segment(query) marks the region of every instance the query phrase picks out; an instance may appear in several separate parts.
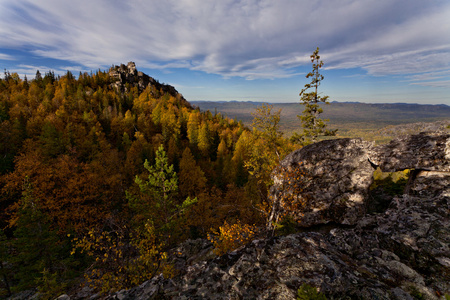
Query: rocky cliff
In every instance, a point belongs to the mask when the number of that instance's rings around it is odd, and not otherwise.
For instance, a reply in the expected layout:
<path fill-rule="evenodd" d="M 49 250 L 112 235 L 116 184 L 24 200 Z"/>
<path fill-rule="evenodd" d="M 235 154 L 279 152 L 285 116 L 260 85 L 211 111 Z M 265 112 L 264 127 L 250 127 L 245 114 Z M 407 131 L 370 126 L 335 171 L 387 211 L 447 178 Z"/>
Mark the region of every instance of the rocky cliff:
<path fill-rule="evenodd" d="M 423 133 L 418 135 L 395 139 L 388 145 L 377 147 L 361 140 L 347 139 L 323 141 L 303 148 L 286 157 L 274 175 L 275 183 L 272 192 L 274 203 L 273 221 L 283 210 L 285 201 L 304 197 L 306 207 L 290 214 L 305 228 L 302 232 L 285 236 L 256 240 L 242 248 L 221 257 L 211 255 L 211 245 L 203 240 L 189 241 L 179 247 L 176 263 L 181 274 L 170 280 L 159 276 L 135 288 L 108 296 L 107 299 L 294 299 L 298 288 L 305 283 L 318 288 L 329 299 L 439 299 L 450 292 L 450 134 Z M 414 168 L 406 193 L 392 197 L 385 210 L 368 215 L 367 210 L 371 200 L 369 188 L 372 181 L 372 174 L 377 165 L 388 172 Z M 295 195 L 297 189 L 291 185 L 286 189 L 285 183 L 292 171 L 299 168 L 303 176 L 301 182 L 303 195 Z"/>
<path fill-rule="evenodd" d="M 140 92 L 144 91 L 147 87 L 150 87 L 150 93 L 160 93 L 162 94 L 167 93 L 172 96 L 177 98 L 182 101 L 185 106 L 192 107 L 177 90 L 173 86 L 161 83 L 153 78 L 142 72 L 137 70 L 134 62 L 128 62 L 127 65 L 122 64 L 119 66 L 115 66 L 110 69 L 109 75 L 112 79 L 113 83 L 111 85 L 120 91 L 124 91 L 128 86 L 137 87 Z"/>

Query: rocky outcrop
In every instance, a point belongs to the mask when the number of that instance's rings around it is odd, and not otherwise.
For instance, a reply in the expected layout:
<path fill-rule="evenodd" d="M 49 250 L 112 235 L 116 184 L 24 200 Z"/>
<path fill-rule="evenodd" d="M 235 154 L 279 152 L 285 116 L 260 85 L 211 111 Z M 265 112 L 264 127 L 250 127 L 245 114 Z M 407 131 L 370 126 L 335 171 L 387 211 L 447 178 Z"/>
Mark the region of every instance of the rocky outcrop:
<path fill-rule="evenodd" d="M 281 162 L 280 166 L 274 174 L 274 184 L 270 191 L 274 205 L 269 222 L 278 221 L 278 216 L 285 214 L 284 201 L 303 202 L 309 203 L 301 211 L 297 210 L 291 217 L 303 227 L 332 222 L 342 224 L 353 225 L 363 216 L 366 210 L 366 203 L 369 187 L 372 182 L 373 167 L 368 158 L 373 156 L 373 144 L 359 139 L 339 139 L 319 142 L 302 148 L 290 154 Z M 292 181 L 293 174 L 301 191 L 286 186 L 286 182 Z"/>
<path fill-rule="evenodd" d="M 385 284 L 396 290 L 412 296 L 422 295 L 424 299 L 433 299 L 437 296 L 450 292 L 450 216 L 449 212 L 450 204 L 450 176 L 428 176 L 415 183 L 411 191 L 412 195 L 403 195 L 394 199 L 389 209 L 384 213 L 364 216 L 354 229 L 348 230 L 338 228 L 331 231 L 328 239 L 338 248 L 341 253 L 357 259 L 357 268 L 367 273 L 380 284 Z M 423 185 L 436 187 L 433 197 L 422 192 Z M 396 297 L 400 299 L 407 299 L 407 297 Z M 395 298 L 393 294 L 389 298 Z"/>
<path fill-rule="evenodd" d="M 340 224 L 354 225 L 366 213 L 366 209 L 370 205 L 369 188 L 372 182 L 373 168 L 380 167 L 383 172 L 393 172 L 408 169 L 413 169 L 411 180 L 424 171 L 450 172 L 450 134 L 444 133 L 421 133 L 416 135 L 400 137 L 391 141 L 389 144 L 376 147 L 372 144 L 358 139 L 342 139 L 322 141 L 305 147 L 290 154 L 281 162 L 280 167 L 273 175 L 274 184 L 271 190 L 273 206 L 270 222 L 277 221 L 279 215 L 285 215 L 285 207 L 287 202 L 295 201 L 305 203 L 302 210 L 291 210 L 289 215 L 302 226 L 306 227 L 333 222 Z M 302 169 L 300 179 L 294 179 L 303 186 L 301 193 L 285 183 L 292 180 L 291 170 L 296 168 Z M 427 173 L 422 173 L 422 178 Z"/>
<path fill-rule="evenodd" d="M 138 88 L 139 92 L 141 92 L 147 88 L 148 86 L 152 87 L 151 92 L 154 96 L 158 97 L 166 93 L 174 97 L 177 97 L 186 107 L 192 107 L 183 97 L 172 85 L 162 84 L 158 81 L 144 73 L 137 70 L 134 62 L 130 62 L 126 65 L 122 64 L 119 66 L 115 66 L 109 70 L 109 75 L 114 81 L 111 85 L 118 90 L 124 92 L 127 88 L 127 84 Z M 155 94 L 159 93 L 159 95 Z"/>
<path fill-rule="evenodd" d="M 437 299 L 450 292 L 450 174 L 447 170 L 449 161 L 449 135 L 422 134 L 404 139 L 399 139 L 383 148 L 358 140 L 336 140 L 321 142 L 304 148 L 290 155 L 283 161 L 281 171 L 296 168 L 299 161 L 304 161 L 301 166 L 309 177 L 304 190 L 320 200 L 305 202 L 309 206 L 304 213 L 310 224 L 323 224 L 323 218 L 328 218 L 334 226 L 320 225 L 292 235 L 255 240 L 244 247 L 220 257 L 212 257 L 211 245 L 203 241 L 189 241 L 176 252 L 185 253 L 174 261 L 181 274 L 171 279 L 158 276 L 133 289 L 110 295 L 107 299 L 294 299 L 298 288 L 305 283 L 317 288 L 330 299 Z M 368 202 L 367 191 L 372 167 L 369 161 L 393 170 L 400 170 L 405 167 L 417 167 L 421 169 L 409 186 L 409 193 L 393 197 L 386 211 L 372 214 L 364 214 L 364 203 Z M 334 208 L 325 201 L 334 201 L 341 195 L 347 195 L 348 199 L 360 199 L 333 214 Z M 283 193 L 293 193 L 293 189 L 289 191 L 272 191 L 281 202 Z M 279 188 L 286 178 L 278 174 L 276 180 Z M 409 164 L 404 163 L 399 152 L 404 150 Z"/>
<path fill-rule="evenodd" d="M 376 156 L 370 158 L 385 172 L 393 172 L 406 169 L 415 169 L 441 171 L 450 171 L 450 134 L 428 132 L 430 133 L 422 133 L 415 135 L 400 137 L 391 141 L 389 144 L 380 146 L 375 149 Z"/>

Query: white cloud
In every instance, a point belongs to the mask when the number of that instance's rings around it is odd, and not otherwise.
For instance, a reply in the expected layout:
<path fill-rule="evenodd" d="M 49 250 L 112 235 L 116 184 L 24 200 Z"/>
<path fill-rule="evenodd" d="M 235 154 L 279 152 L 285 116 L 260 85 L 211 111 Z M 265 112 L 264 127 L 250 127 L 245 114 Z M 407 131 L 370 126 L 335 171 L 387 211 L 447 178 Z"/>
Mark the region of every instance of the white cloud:
<path fill-rule="evenodd" d="M 17 73 L 20 77 L 25 76 L 27 76 L 27 79 L 34 79 L 37 70 L 40 70 L 40 74 L 44 74 L 49 71 L 47 67 L 43 66 L 22 65 L 18 65 L 17 67 L 10 69 L 8 69 L 8 72 L 13 73 Z"/>
<path fill-rule="evenodd" d="M 450 77 L 450 70 L 445 70 L 441 71 L 437 71 L 427 72 L 419 74 L 408 76 L 407 75 L 407 80 L 411 82 L 419 82 L 429 80 L 436 80 L 445 78 Z"/>
<path fill-rule="evenodd" d="M 92 69 L 133 61 L 143 66 L 160 69 L 173 68 L 185 68 L 219 74 L 225 77 L 240 76 L 248 79 L 265 78 L 284 78 L 298 75 L 294 68 L 303 65 L 309 65 L 309 55 L 318 45 L 327 68 L 362 68 L 372 75 L 413 74 L 449 69 L 450 56 L 450 6 L 447 1 L 397 0 L 352 0 L 336 1 L 244 0 L 202 1 L 198 0 L 140 1 L 72 1 L 45 0 L 37 2 L 23 1 L 0 2 L 0 33 L 1 47 L 13 49 L 32 49 L 34 55 L 81 63 L 85 68 Z M 0 54 L 0 60 L 9 57 Z"/>
<path fill-rule="evenodd" d="M 412 85 L 416 85 L 425 86 L 436 88 L 450 88 L 450 80 L 442 80 L 440 81 L 427 81 L 411 83 Z"/>
<path fill-rule="evenodd" d="M 91 71 L 81 66 L 66 66 L 55 68 L 50 68 L 46 66 L 40 65 L 31 65 L 21 64 L 13 68 L 9 69 L 8 68 L 8 72 L 13 73 L 17 73 L 20 77 L 27 76 L 27 79 L 34 79 L 35 75 L 38 70 L 44 77 L 44 74 L 50 71 L 54 72 L 55 75 L 64 75 L 68 71 L 73 72 L 75 76 L 78 76 L 78 72 L 88 72 Z"/>
<path fill-rule="evenodd" d="M 7 54 L 1 53 L 0 54 L 0 60 L 14 60 L 16 59 L 12 56 Z"/>
<path fill-rule="evenodd" d="M 426 72 L 414 75 L 407 76 L 406 80 L 412 85 L 416 85 L 437 88 L 450 88 L 450 70 L 444 70 L 442 71 L 436 71 Z"/>

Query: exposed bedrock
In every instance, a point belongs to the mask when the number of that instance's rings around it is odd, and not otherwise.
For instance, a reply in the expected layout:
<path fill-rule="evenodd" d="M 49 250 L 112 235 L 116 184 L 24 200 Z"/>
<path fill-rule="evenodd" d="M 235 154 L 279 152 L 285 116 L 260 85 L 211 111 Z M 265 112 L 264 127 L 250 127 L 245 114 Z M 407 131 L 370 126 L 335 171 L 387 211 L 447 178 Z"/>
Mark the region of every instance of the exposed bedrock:
<path fill-rule="evenodd" d="M 273 173 L 274 183 L 271 192 L 273 207 L 270 222 L 278 221 L 279 217 L 286 214 L 286 207 L 290 207 L 287 202 L 296 202 L 305 203 L 301 209 L 289 211 L 289 215 L 303 227 L 332 222 L 339 224 L 354 225 L 365 214 L 370 201 L 369 188 L 373 181 L 373 171 L 378 166 L 384 172 L 392 172 L 411 169 L 411 180 L 407 187 L 409 189 L 415 178 L 427 176 L 431 174 L 450 175 L 450 134 L 440 133 L 422 133 L 417 135 L 401 137 L 393 140 L 389 144 L 375 147 L 372 143 L 357 139 L 340 139 L 323 141 L 302 148 L 290 154 L 280 163 L 280 167 Z M 301 173 L 295 187 L 286 183 L 292 180 L 292 174 L 296 175 Z"/>

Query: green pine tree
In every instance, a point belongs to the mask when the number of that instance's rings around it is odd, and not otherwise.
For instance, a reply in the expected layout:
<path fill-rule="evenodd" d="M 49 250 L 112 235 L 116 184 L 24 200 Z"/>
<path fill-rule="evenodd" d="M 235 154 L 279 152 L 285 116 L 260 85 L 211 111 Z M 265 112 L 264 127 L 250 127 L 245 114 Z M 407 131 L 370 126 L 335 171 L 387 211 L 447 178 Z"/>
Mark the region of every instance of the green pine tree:
<path fill-rule="evenodd" d="M 10 257 L 10 261 L 14 266 L 21 266 L 15 269 L 14 278 L 15 285 L 11 290 L 18 291 L 38 286 L 40 287 L 45 277 L 50 275 L 56 278 L 54 282 L 55 286 L 53 292 L 56 294 L 43 294 L 44 298 L 54 298 L 59 293 L 63 293 L 63 288 L 62 280 L 67 279 L 60 271 L 68 267 L 62 258 L 68 254 L 63 252 L 68 249 L 63 241 L 61 242 L 55 230 L 51 229 L 49 217 L 43 212 L 40 206 L 40 201 L 34 197 L 31 183 L 25 180 L 24 189 L 19 205 L 18 219 L 14 233 L 15 238 L 11 245 L 15 249 L 14 255 Z"/>
<path fill-rule="evenodd" d="M 140 201 L 133 203 L 144 209 L 143 213 L 150 212 L 150 211 L 157 212 L 157 218 L 158 216 L 166 228 L 169 224 L 176 209 L 175 197 L 178 190 L 178 181 L 177 174 L 175 173 L 173 165 L 169 165 L 167 156 L 162 144 L 156 152 L 155 164 L 151 166 L 148 160 L 145 161 L 144 166 L 149 173 L 148 180 L 144 181 L 137 175 L 135 181 L 138 184 L 141 194 L 148 195 L 150 198 L 147 203 L 143 203 Z M 137 210 L 143 212 L 140 208 Z"/>
<path fill-rule="evenodd" d="M 170 245 L 181 232 L 181 224 L 184 211 L 198 200 L 196 198 L 192 199 L 188 197 L 185 201 L 181 201 L 178 195 L 178 177 L 173 165 L 169 165 L 167 156 L 162 144 L 156 152 L 155 164 L 151 166 L 147 159 L 143 165 L 149 174 L 147 180 L 143 180 L 140 176 L 136 176 L 135 182 L 139 188 L 138 194 L 127 193 L 127 197 L 129 201 L 130 208 L 135 212 L 134 225 L 137 231 L 141 233 L 145 232 L 148 226 L 154 227 L 155 233 L 164 245 Z"/>
<path fill-rule="evenodd" d="M 290 138 L 294 141 L 304 145 L 310 144 L 316 142 L 319 136 L 332 136 L 336 134 L 337 130 L 327 130 L 326 128 L 328 120 L 323 120 L 319 118 L 319 114 L 323 113 L 323 109 L 320 107 L 320 103 L 329 104 L 328 100 L 329 96 L 323 96 L 319 95 L 318 89 L 324 77 L 323 75 L 319 73 L 319 69 L 323 66 L 323 61 L 320 60 L 319 51 L 318 46 L 317 48 L 310 57 L 313 65 L 313 70 L 306 75 L 306 78 L 312 78 L 310 83 L 305 84 L 305 88 L 300 91 L 300 103 L 306 107 L 302 114 L 297 116 L 301 120 L 303 131 L 301 134 L 296 133 Z M 313 90 L 310 92 L 306 92 L 311 89 Z"/>

